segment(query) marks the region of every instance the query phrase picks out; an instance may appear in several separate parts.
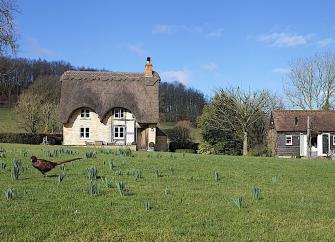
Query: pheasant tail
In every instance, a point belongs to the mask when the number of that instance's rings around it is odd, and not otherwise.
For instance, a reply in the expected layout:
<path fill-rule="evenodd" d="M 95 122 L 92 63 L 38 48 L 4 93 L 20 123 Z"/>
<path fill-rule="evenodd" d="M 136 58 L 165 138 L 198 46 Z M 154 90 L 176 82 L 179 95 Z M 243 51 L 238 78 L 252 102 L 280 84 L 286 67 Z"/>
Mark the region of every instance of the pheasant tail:
<path fill-rule="evenodd" d="M 77 160 L 81 159 L 83 158 L 73 158 L 75 159 L 71 159 L 62 161 L 58 161 L 54 162 L 58 164 L 57 165 L 63 164 L 66 163 Z"/>

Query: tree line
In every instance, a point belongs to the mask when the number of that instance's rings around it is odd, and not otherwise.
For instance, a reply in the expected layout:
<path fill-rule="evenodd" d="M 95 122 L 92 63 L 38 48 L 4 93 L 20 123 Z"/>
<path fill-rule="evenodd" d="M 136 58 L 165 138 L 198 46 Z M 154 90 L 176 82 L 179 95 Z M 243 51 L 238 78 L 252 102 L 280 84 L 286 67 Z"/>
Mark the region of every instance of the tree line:
<path fill-rule="evenodd" d="M 195 125 L 197 119 L 201 114 L 203 109 L 206 104 L 206 100 L 204 94 L 201 92 L 192 88 L 185 87 L 182 83 L 176 82 L 170 83 L 166 82 L 162 82 L 160 86 L 160 122 L 176 122 L 182 120 L 189 120 Z"/>

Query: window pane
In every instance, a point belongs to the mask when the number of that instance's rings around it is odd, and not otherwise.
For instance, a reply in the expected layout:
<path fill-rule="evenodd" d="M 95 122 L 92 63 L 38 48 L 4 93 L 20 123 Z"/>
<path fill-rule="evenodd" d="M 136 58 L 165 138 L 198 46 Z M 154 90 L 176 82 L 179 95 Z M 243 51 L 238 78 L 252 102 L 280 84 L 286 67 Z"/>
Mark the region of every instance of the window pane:
<path fill-rule="evenodd" d="M 86 112 L 86 116 L 87 118 L 90 117 L 90 112 L 87 108 Z"/>
<path fill-rule="evenodd" d="M 120 109 L 120 117 L 123 118 L 124 116 L 124 110 L 122 109 Z"/>
<path fill-rule="evenodd" d="M 84 117 L 85 116 L 84 111 L 82 108 L 81 113 L 81 117 Z"/>

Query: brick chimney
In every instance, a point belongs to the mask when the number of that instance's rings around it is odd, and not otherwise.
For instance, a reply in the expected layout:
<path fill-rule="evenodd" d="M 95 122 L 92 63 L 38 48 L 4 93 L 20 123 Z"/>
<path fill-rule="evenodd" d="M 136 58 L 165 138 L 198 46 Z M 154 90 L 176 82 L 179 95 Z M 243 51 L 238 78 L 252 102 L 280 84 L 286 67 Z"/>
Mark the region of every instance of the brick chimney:
<path fill-rule="evenodd" d="M 149 57 L 147 57 L 147 59 L 145 67 L 145 77 L 150 77 L 154 76 L 152 74 L 152 69 L 151 58 Z"/>

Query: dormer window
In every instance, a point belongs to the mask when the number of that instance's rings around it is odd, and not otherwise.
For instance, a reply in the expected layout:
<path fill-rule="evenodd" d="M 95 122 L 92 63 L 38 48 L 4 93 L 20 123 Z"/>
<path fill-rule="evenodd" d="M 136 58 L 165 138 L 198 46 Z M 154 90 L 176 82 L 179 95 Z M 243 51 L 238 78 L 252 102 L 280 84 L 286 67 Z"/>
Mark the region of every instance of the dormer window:
<path fill-rule="evenodd" d="M 119 109 L 115 109 L 114 114 L 114 118 L 116 119 L 120 119 L 124 118 L 124 109 L 118 108 Z"/>
<path fill-rule="evenodd" d="M 81 109 L 81 118 L 89 118 L 90 116 L 90 110 L 88 109 Z"/>

